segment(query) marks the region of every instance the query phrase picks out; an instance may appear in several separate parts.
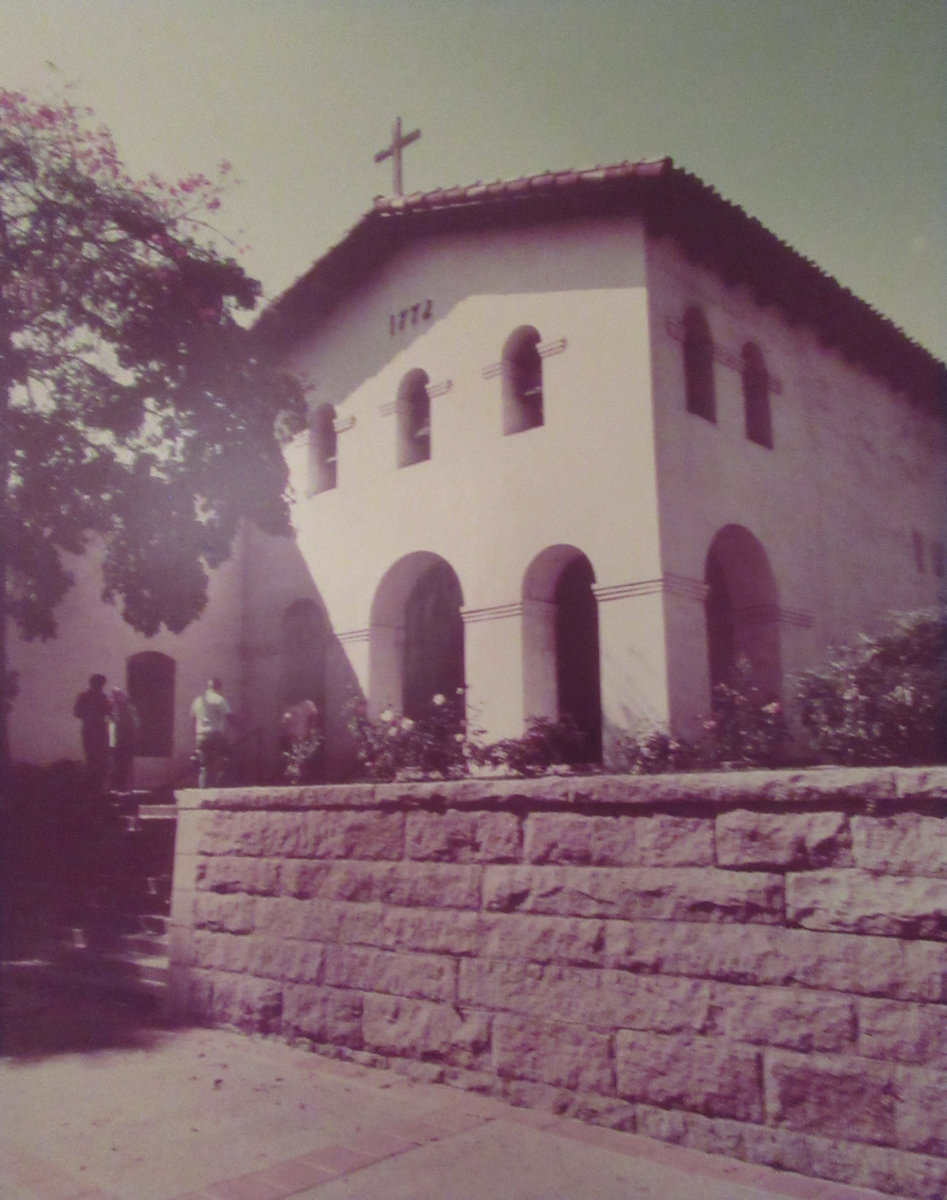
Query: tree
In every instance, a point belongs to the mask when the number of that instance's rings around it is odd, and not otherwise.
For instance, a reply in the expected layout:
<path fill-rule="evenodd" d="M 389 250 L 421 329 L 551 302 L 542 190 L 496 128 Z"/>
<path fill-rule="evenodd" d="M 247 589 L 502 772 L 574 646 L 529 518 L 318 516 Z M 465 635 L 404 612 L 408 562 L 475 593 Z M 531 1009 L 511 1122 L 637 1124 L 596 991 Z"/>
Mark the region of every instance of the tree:
<path fill-rule="evenodd" d="M 270 533 L 290 532 L 287 473 L 279 443 L 302 427 L 304 407 L 298 386 L 271 367 L 245 317 L 259 299 L 259 284 L 216 248 L 210 220 L 219 203 L 230 165 L 222 163 L 217 181 L 196 174 L 169 185 L 155 176 L 136 181 L 125 172 L 109 130 L 92 126 L 90 112 L 63 101 L 41 104 L 15 92 L 0 90 L 0 613 L 0 764 L 7 761 L 6 719 L 15 686 L 7 665 L 6 631 L 12 621 L 27 639 L 55 636 L 55 608 L 72 583 L 63 555 L 84 552 L 93 537 L 101 545 L 105 599 L 119 605 L 126 621 L 148 636 L 164 627 L 179 633 L 206 605 L 208 572 L 228 558 L 240 521 L 250 519 Z"/>

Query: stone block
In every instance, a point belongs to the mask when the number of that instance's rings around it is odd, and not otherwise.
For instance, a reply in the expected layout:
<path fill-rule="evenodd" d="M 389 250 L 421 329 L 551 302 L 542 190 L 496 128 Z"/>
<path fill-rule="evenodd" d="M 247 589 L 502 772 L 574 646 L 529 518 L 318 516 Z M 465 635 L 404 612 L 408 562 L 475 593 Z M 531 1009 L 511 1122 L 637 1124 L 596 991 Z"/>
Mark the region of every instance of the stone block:
<path fill-rule="evenodd" d="M 274 981 L 258 979 L 248 975 L 214 972 L 213 977 L 210 1015 L 215 1023 L 234 1026 L 246 1032 L 275 1032 L 280 1026 L 283 1009 L 283 992 L 280 984 Z"/>
<path fill-rule="evenodd" d="M 737 810 L 719 815 L 715 821 L 717 863 L 721 866 L 772 870 L 791 869 L 799 870 L 853 865 L 852 840 L 847 816 L 838 812 L 762 813 L 745 810 Z"/>
<path fill-rule="evenodd" d="M 513 1014 L 502 1014 L 494 1017 L 493 1030 L 492 1063 L 498 1074 L 505 1079 L 528 1079 L 576 1091 L 613 1095 L 615 1090 L 610 1036 L 580 1026 Z"/>
<path fill-rule="evenodd" d="M 896 1140 L 899 1148 L 947 1158 L 947 1071 L 937 1071 L 911 1067 L 899 1067 L 896 1072 L 897 1087 Z"/>
<path fill-rule="evenodd" d="M 591 816 L 551 813 L 533 813 L 525 821 L 524 856 L 529 862 L 583 866 L 640 866 L 663 867 L 714 865 L 714 833 L 712 820 L 663 814 L 635 816 Z"/>
<path fill-rule="evenodd" d="M 460 964 L 458 995 L 461 1001 L 487 1008 L 517 1012 L 538 1017 L 552 1013 L 563 1021 L 606 1031 L 622 1028 L 638 1028 L 663 1031 L 700 1030 L 708 1023 L 710 986 L 699 981 L 628 974 L 624 972 L 592 970 L 554 964 L 546 965 L 479 959 L 463 959 Z"/>
<path fill-rule="evenodd" d="M 924 1065 L 947 1071 L 947 1008 L 942 1004 L 907 1003 L 898 1001 L 863 998 L 858 1001 L 858 1053 L 866 1057 Z"/>
<path fill-rule="evenodd" d="M 377 1052 L 445 1062 L 459 1066 L 477 1066 L 490 1044 L 490 1019 L 486 1013 L 465 1010 L 456 1006 L 398 997 L 370 994 L 364 998 L 363 1029 L 366 1046 Z"/>
<path fill-rule="evenodd" d="M 915 813 L 903 813 L 884 817 L 856 816 L 851 819 L 855 865 L 866 870 L 892 875 L 920 876 L 947 879 L 947 822 L 941 817 L 927 816 Z"/>
<path fill-rule="evenodd" d="M 395 952 L 363 946 L 341 945 L 330 948 L 326 964 L 325 982 L 329 985 L 397 995 L 411 998 L 453 1002 L 457 994 L 457 962 L 452 958 L 442 955 Z"/>
<path fill-rule="evenodd" d="M 199 890 L 223 893 L 242 893 L 273 896 L 281 894 L 280 876 L 281 864 L 280 860 L 229 856 L 205 858 L 198 867 L 195 883 Z"/>
<path fill-rule="evenodd" d="M 300 983 L 284 986 L 283 1029 L 290 1034 L 301 1035 L 313 1041 L 359 1049 L 362 1045 L 362 998 L 360 994 L 332 988 L 318 987 Z"/>
<path fill-rule="evenodd" d="M 746 1121 L 762 1122 L 764 1112 L 760 1050 L 721 1039 L 682 1034 L 671 1036 L 656 1033 L 624 1031 L 616 1035 L 617 1094 L 628 1100 L 669 1108 L 691 1110 L 713 1116 L 724 1116 Z"/>
<path fill-rule="evenodd" d="M 292 982 L 321 983 L 326 955 L 326 948 L 322 944 L 284 939 L 270 936 L 247 939 L 247 968 L 252 974 Z"/>
<path fill-rule="evenodd" d="M 421 811 L 408 814 L 406 829 L 406 856 L 411 859 L 432 860 L 463 863 L 482 862 L 509 862 L 519 860 L 521 839 L 519 820 L 510 812 L 478 812 L 449 810 L 443 813 Z"/>
<path fill-rule="evenodd" d="M 780 1050 L 767 1051 L 765 1061 L 767 1121 L 773 1125 L 823 1136 L 896 1146 L 898 1142 L 896 1123 L 898 1090 L 893 1067 L 866 1059 L 813 1054 L 802 1055 Z"/>
<path fill-rule="evenodd" d="M 481 940 L 481 914 L 477 911 L 407 908 L 386 906 L 373 944 L 425 953 L 463 955 L 477 953 Z"/>
<path fill-rule="evenodd" d="M 705 977 L 746 984 L 796 985 L 862 995 L 935 1001 L 947 1000 L 947 946 L 939 942 L 900 942 L 896 939 L 752 925 L 740 926 L 648 921 L 632 922 L 611 921 L 606 924 L 606 960 L 610 965 L 636 971 Z"/>
<path fill-rule="evenodd" d="M 786 908 L 788 921 L 809 929 L 834 930 L 911 939 L 947 940 L 947 888 L 941 880 L 918 877 L 883 876 L 856 869 L 820 871 L 788 875 L 786 881 Z"/>
<path fill-rule="evenodd" d="M 825 1051 L 840 1050 L 853 1045 L 856 1025 L 854 1000 L 842 994 L 781 987 L 749 987 L 715 982 L 711 987 L 710 1010 L 707 1031 L 734 1041 L 805 1051 Z"/>
<path fill-rule="evenodd" d="M 255 926 L 255 902 L 253 897 L 244 894 L 232 895 L 212 893 L 196 893 L 194 900 L 193 924 L 195 929 L 205 929 L 217 932 L 244 934 L 252 932 Z"/>
<path fill-rule="evenodd" d="M 303 858 L 397 860 L 404 856 L 405 840 L 405 818 L 403 812 L 347 811 L 330 810 L 304 813 L 297 847 L 292 852 Z"/>
<path fill-rule="evenodd" d="M 783 921 L 783 881 L 780 875 L 719 870 L 714 868 L 594 868 L 518 865 L 484 867 L 484 907 L 493 911 L 619 919 L 712 922 L 754 922 L 774 924 Z"/>
<path fill-rule="evenodd" d="M 483 957 L 538 962 L 558 962 L 597 966 L 603 962 L 605 943 L 605 923 L 599 920 L 576 918 L 533 916 L 518 914 L 484 913 L 481 919 L 482 938 L 479 951 Z"/>
<path fill-rule="evenodd" d="M 209 969 L 239 973 L 247 972 L 251 938 L 227 933 L 219 933 L 196 931 L 194 935 L 194 960 L 196 965 Z"/>
<path fill-rule="evenodd" d="M 381 863 L 364 861 L 331 862 L 299 861 L 285 865 L 283 881 L 283 891 L 295 897 L 413 907 L 478 909 L 480 905 L 481 868 L 476 866 L 420 862 Z"/>

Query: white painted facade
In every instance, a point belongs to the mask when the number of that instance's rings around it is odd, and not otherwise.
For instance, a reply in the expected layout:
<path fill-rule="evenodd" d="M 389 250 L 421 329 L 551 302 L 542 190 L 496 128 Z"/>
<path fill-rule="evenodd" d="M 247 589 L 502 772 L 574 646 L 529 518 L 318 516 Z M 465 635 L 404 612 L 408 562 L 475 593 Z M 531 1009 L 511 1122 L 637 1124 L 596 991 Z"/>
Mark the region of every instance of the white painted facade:
<path fill-rule="evenodd" d="M 947 451 L 944 408 L 908 394 L 821 341 L 820 321 L 793 321 L 779 302 L 760 303 L 746 279 L 725 283 L 714 266 L 684 252 L 673 233 L 655 233 L 632 203 L 626 212 L 476 222 L 468 228 L 435 216 L 330 290 L 305 320 L 307 287 L 321 286 L 320 263 L 294 287 L 297 321 L 278 338 L 282 360 L 306 385 L 314 429 L 288 448 L 295 494 L 295 543 L 248 532 L 237 561 L 220 573 L 208 614 L 182 637 L 161 642 L 179 665 L 174 762 L 187 741 L 185 701 L 209 671 L 228 677 L 246 729 L 263 728 L 272 759 L 280 707 L 309 677 L 326 716 L 329 774 L 342 772 L 346 701 L 360 695 L 374 712 L 404 705 L 409 597 L 426 569 L 442 561 L 455 573 L 463 625 L 463 674 L 473 721 L 491 737 L 518 735 L 528 717 L 560 715 L 556 666 L 557 586 L 570 561 L 589 573 L 598 648 L 596 666 L 606 758 L 613 731 L 667 724 L 691 734 L 711 709 L 707 597 L 719 567 L 738 647 L 758 655 L 776 692 L 837 640 L 943 598 Z M 66 754 L 69 740 L 53 717 L 34 729 L 29 714 L 56 678 L 60 716 L 92 669 L 117 677 L 134 638 L 110 609 L 103 617 L 83 589 L 67 600 L 59 641 L 25 650 L 24 692 L 14 716 L 13 751 L 26 758 Z M 510 433 L 504 347 L 524 330 L 535 332 L 542 369 L 542 424 Z M 685 314 L 701 309 L 713 340 L 714 421 L 688 411 L 683 334 Z M 741 361 L 745 345 L 755 343 L 765 365 L 772 427 L 771 448 L 746 437 Z M 429 403 L 429 425 L 405 440 L 405 406 L 420 381 Z M 290 610 L 310 621 L 308 650 L 300 651 L 285 623 Z M 84 622 L 96 654 L 77 654 L 74 630 Z M 853 320 L 881 322 L 861 306 Z M 472 188 L 463 198 L 469 210 L 480 202 Z"/>

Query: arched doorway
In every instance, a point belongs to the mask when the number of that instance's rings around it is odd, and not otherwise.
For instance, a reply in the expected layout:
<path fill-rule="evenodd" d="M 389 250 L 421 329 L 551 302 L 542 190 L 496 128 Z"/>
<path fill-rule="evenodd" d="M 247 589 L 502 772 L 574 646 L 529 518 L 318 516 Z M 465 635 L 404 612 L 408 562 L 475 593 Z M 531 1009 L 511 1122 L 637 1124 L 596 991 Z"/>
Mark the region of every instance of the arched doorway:
<path fill-rule="evenodd" d="M 705 564 L 705 580 L 708 590 L 705 604 L 709 673 L 712 692 L 720 684 L 733 682 L 736 665 L 742 657 L 748 662 L 753 683 L 767 699 L 781 698 L 782 682 L 778 593 L 770 564 L 762 544 L 743 526 L 727 525 L 716 534 L 709 549 Z"/>
<path fill-rule="evenodd" d="M 405 557 L 389 569 L 378 588 L 371 613 L 369 707 L 376 714 L 389 703 L 411 718 L 429 712 L 432 698 L 437 693 L 450 697 L 465 686 L 464 633 L 461 611 L 463 600 L 459 579 L 447 561 L 429 552 L 419 552 Z"/>
<path fill-rule="evenodd" d="M 126 692 L 139 717 L 139 731 L 137 743 L 137 754 L 142 757 L 170 757 L 173 753 L 175 701 L 175 686 L 176 664 L 173 658 L 156 651 L 146 651 L 131 656 L 126 663 Z"/>
<path fill-rule="evenodd" d="M 325 682 L 328 623 L 319 605 L 312 599 L 300 599 L 290 604 L 283 613 L 280 632 L 280 654 L 281 660 L 279 701 L 282 709 L 306 699 L 314 701 L 322 714 L 325 709 Z"/>
<path fill-rule="evenodd" d="M 571 720 L 583 734 L 590 762 L 601 760 L 602 732 L 599 631 L 597 603 L 592 589 L 595 579 L 593 568 L 586 556 L 573 546 L 563 545 L 547 548 L 531 563 L 524 580 L 524 704 L 526 716 L 558 720 Z"/>

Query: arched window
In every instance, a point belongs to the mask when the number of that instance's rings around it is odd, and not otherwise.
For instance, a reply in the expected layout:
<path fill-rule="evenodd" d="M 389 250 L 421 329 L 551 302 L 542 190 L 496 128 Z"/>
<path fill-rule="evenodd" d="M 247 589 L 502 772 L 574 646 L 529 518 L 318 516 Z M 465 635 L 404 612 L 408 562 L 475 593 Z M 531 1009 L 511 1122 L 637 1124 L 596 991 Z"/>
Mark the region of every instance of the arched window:
<path fill-rule="evenodd" d="M 316 409 L 311 421 L 310 444 L 311 493 L 316 494 L 333 489 L 337 486 L 337 434 L 335 428 L 336 411 L 332 405 L 326 404 Z"/>
<path fill-rule="evenodd" d="M 687 411 L 712 422 L 716 421 L 716 405 L 713 366 L 713 345 L 707 320 L 702 310 L 696 307 L 688 310 L 684 318 L 684 361 L 686 404 Z"/>
<path fill-rule="evenodd" d="M 742 358 L 742 382 L 744 402 L 746 437 L 757 444 L 769 448 L 773 446 L 770 400 L 769 378 L 761 351 L 755 343 L 748 343 L 743 347 Z"/>
<path fill-rule="evenodd" d="M 518 327 L 505 342 L 502 359 L 503 397 L 503 428 L 505 434 L 518 433 L 544 424 L 542 362 L 539 350 L 540 335 L 534 327 Z"/>
<path fill-rule="evenodd" d="M 139 717 L 140 727 L 137 745 L 137 755 L 145 757 L 171 757 L 173 750 L 175 679 L 175 660 L 158 652 L 143 652 L 128 658 L 126 668 L 126 692 Z"/>
<path fill-rule="evenodd" d="M 397 405 L 398 421 L 398 467 L 405 467 L 430 459 L 431 451 L 430 399 L 427 391 L 428 375 L 423 370 L 414 369 L 405 376 L 399 388 Z"/>

